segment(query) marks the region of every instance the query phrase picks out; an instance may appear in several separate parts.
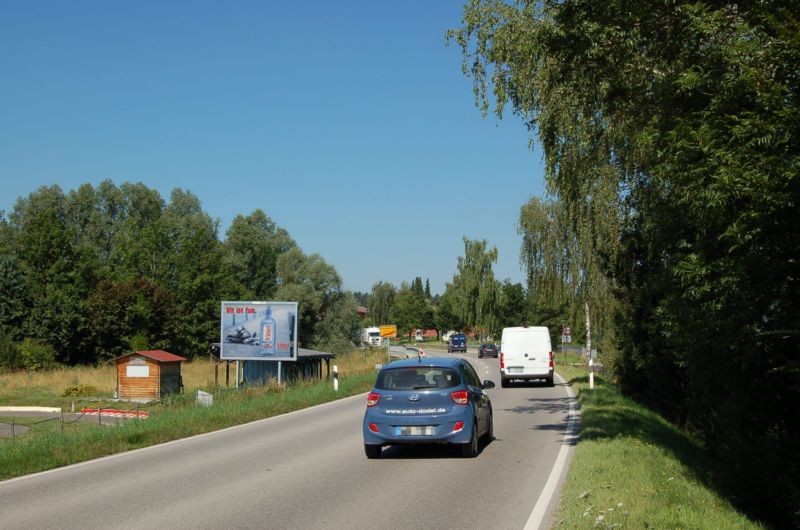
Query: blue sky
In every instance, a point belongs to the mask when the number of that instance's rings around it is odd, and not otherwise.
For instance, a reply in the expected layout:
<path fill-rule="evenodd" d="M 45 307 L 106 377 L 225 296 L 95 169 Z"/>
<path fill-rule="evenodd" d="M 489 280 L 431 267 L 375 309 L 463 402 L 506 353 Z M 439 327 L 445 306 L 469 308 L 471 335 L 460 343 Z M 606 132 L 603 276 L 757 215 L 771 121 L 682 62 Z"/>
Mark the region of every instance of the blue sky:
<path fill-rule="evenodd" d="M 532 195 L 541 195 L 544 189 L 541 156 L 528 149 L 528 132 L 519 119 L 508 113 L 505 119 L 483 118 L 474 106 L 471 81 L 461 74 L 459 48 L 445 46 L 444 31 L 460 24 L 461 1 L 349 2 L 177 2 L 135 1 L 40 2 L 5 0 L 0 7 L 0 209 L 10 211 L 16 199 L 44 185 L 58 184 L 67 192 L 86 182 L 142 182 L 168 198 L 172 189 L 181 187 L 199 196 L 205 211 L 221 222 L 220 239 L 234 216 L 260 208 L 290 233 L 306 253 L 319 253 L 339 271 L 346 289 L 367 291 L 380 279 L 398 285 L 417 276 L 430 279 L 432 291 L 440 293 L 456 271 L 457 256 L 464 254 L 462 238 L 485 239 L 500 251 L 495 276 L 523 282 L 516 225 L 520 208 Z"/>

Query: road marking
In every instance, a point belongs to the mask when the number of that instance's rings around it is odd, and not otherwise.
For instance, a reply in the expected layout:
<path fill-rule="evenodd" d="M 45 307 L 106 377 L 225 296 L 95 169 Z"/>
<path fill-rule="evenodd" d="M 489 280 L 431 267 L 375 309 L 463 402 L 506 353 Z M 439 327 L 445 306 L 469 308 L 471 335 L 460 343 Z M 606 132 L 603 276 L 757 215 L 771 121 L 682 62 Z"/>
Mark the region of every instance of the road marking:
<path fill-rule="evenodd" d="M 133 418 L 149 418 L 149 412 L 145 411 L 122 410 L 114 409 L 97 409 L 85 408 L 80 412 L 86 416 L 99 416 Z"/>
<path fill-rule="evenodd" d="M 564 470 L 568 454 L 571 446 L 577 443 L 578 434 L 577 429 L 577 419 L 578 417 L 575 406 L 575 398 L 570 386 L 565 385 L 569 398 L 570 408 L 568 416 L 569 420 L 565 431 L 565 435 L 558 456 L 545 485 L 524 527 L 525 530 L 536 530 L 548 527 L 550 525 L 544 525 L 543 520 L 549 505 L 553 499 L 558 483 Z M 560 376 L 556 374 L 560 383 L 566 383 Z"/>

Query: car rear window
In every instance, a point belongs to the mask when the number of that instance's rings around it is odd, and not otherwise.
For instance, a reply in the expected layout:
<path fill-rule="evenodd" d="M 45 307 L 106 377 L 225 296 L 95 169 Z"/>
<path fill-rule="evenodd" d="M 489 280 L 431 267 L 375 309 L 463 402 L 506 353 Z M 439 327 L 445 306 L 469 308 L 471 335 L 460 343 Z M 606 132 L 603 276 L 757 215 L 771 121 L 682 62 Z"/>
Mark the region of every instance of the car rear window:
<path fill-rule="evenodd" d="M 429 388 L 452 388 L 460 385 L 461 381 L 457 372 L 451 368 L 429 367 L 417 367 L 413 368 L 401 368 L 384 370 L 379 375 L 375 387 L 384 390 L 417 390 Z"/>

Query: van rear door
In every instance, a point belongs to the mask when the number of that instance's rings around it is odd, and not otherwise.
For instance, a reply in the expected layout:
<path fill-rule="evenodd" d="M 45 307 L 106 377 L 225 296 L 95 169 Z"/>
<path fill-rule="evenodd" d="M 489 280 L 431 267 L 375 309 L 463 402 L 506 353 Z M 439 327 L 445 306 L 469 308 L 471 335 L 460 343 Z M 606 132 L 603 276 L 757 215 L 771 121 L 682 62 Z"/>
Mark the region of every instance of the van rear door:
<path fill-rule="evenodd" d="M 550 365 L 552 348 L 550 340 L 549 331 L 546 327 L 529 327 L 527 328 L 507 328 L 503 330 L 501 346 L 501 353 L 503 357 L 504 375 L 506 379 L 531 379 L 546 378 L 552 376 L 552 370 Z"/>

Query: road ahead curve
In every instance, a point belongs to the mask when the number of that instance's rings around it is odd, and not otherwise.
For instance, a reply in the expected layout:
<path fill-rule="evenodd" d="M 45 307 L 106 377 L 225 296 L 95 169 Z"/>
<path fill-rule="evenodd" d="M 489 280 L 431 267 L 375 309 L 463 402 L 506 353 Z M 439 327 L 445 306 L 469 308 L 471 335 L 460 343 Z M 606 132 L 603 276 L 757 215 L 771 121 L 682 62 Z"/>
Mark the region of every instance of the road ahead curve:
<path fill-rule="evenodd" d="M 363 395 L 220 431 L 0 483 L 0 528 L 296 528 L 524 528 L 546 482 L 564 441 L 569 411 L 569 398 L 562 384 L 550 389 L 534 385 L 500 389 L 497 359 L 476 359 L 468 354 L 480 375 L 499 384 L 490 391 L 495 414 L 495 439 L 474 459 L 462 459 L 457 451 L 443 446 L 387 448 L 380 460 L 367 460 L 362 450 L 361 421 L 366 400 Z"/>

